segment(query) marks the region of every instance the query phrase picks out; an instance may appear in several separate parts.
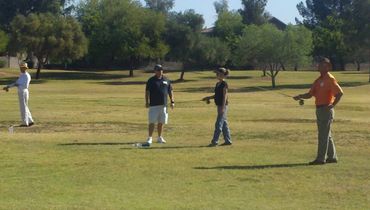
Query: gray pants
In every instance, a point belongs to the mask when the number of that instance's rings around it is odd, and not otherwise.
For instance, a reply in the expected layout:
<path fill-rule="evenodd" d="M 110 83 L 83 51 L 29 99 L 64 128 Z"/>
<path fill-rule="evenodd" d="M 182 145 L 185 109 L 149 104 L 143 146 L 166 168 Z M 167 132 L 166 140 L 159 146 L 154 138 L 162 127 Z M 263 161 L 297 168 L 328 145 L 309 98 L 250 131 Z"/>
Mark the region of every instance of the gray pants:
<path fill-rule="evenodd" d="M 328 158 L 329 159 L 337 159 L 337 156 L 335 148 L 334 142 L 331 135 L 331 125 L 333 121 L 334 117 L 334 109 L 328 109 L 327 107 L 323 107 L 321 108 L 317 108 L 316 111 L 317 120 L 318 132 L 318 149 L 317 156 L 316 160 L 320 161 L 324 161 Z"/>
<path fill-rule="evenodd" d="M 216 144 L 218 144 L 218 140 L 221 133 L 222 131 L 225 143 L 232 143 L 230 133 L 229 126 L 228 128 L 227 115 L 228 108 L 226 105 L 225 112 L 221 114 L 222 106 L 217 106 L 217 113 L 218 111 L 217 119 L 215 125 L 214 135 L 211 143 Z"/>

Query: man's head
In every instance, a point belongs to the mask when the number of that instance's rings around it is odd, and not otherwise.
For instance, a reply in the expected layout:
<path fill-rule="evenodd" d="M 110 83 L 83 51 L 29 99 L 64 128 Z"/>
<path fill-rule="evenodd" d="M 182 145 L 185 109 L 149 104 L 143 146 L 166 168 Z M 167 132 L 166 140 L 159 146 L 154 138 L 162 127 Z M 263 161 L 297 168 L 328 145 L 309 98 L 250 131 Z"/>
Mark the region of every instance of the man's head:
<path fill-rule="evenodd" d="M 329 72 L 332 68 L 332 65 L 329 59 L 325 57 L 323 57 L 319 59 L 318 66 L 318 70 L 319 70 L 321 74 Z"/>
<path fill-rule="evenodd" d="M 27 63 L 23 61 L 22 63 L 21 61 L 19 68 L 20 66 L 20 71 L 24 73 L 28 68 L 28 64 Z"/>
<path fill-rule="evenodd" d="M 163 69 L 162 65 L 158 64 L 156 66 L 155 64 L 154 70 L 155 74 L 159 79 L 162 75 L 163 77 Z"/>

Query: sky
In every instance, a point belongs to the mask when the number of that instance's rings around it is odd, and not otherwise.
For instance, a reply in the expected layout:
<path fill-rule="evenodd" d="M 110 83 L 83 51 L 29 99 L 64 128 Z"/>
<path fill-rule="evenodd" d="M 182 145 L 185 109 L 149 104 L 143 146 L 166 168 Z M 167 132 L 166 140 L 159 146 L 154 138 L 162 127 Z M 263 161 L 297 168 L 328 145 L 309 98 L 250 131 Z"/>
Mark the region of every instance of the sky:
<path fill-rule="evenodd" d="M 301 18 L 296 7 L 297 4 L 302 1 L 305 2 L 304 0 L 268 0 L 268 5 L 267 3 L 266 9 L 271 15 L 279 19 L 286 24 L 290 23 L 295 24 L 295 18 Z M 205 26 L 209 27 L 213 26 L 216 19 L 216 14 L 213 3 L 217 0 L 175 0 L 175 5 L 173 9 L 175 11 L 183 11 L 189 9 L 194 9 L 197 13 L 202 14 L 205 20 Z M 228 0 L 230 9 L 235 10 L 242 9 L 241 0 Z M 145 4 L 145 0 L 140 0 L 144 6 Z"/>

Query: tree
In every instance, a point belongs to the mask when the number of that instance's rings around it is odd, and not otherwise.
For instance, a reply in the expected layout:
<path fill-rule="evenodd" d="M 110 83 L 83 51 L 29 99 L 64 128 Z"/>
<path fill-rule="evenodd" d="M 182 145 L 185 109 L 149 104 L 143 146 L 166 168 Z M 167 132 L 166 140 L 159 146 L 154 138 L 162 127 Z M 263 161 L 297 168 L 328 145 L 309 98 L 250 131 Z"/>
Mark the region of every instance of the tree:
<path fill-rule="evenodd" d="M 196 44 L 200 38 L 200 33 L 202 29 L 204 24 L 204 20 L 202 15 L 198 14 L 193 10 L 187 10 L 183 12 L 174 12 L 169 14 L 166 28 L 165 38 L 166 42 L 169 46 L 170 50 L 166 57 L 170 60 L 178 61 L 182 61 L 185 65 L 190 63 L 192 51 Z M 180 76 L 180 80 L 184 79 L 185 70 L 183 69 Z"/>
<path fill-rule="evenodd" d="M 52 58 L 65 60 L 68 59 L 77 59 L 83 56 L 87 51 L 87 41 L 78 22 L 72 18 L 55 15 L 49 13 L 31 14 L 27 16 L 17 15 L 11 23 L 12 42 L 14 45 L 16 50 L 22 52 L 30 52 L 38 59 L 38 67 L 36 76 L 36 80 L 40 78 L 40 72 L 42 67 Z"/>
<path fill-rule="evenodd" d="M 192 50 L 188 62 L 189 64 L 204 68 L 213 68 L 223 66 L 225 66 L 230 57 L 231 53 L 229 48 L 227 44 L 218 38 L 216 37 L 212 37 L 201 35 Z"/>
<path fill-rule="evenodd" d="M 215 36 L 220 38 L 222 41 L 226 42 L 232 51 L 235 50 L 238 44 L 239 38 L 242 34 L 245 26 L 242 22 L 242 18 L 240 14 L 238 12 L 228 11 L 224 11 L 220 13 L 219 12 L 217 21 L 215 23 L 214 34 Z"/>
<path fill-rule="evenodd" d="M 325 1 L 317 0 L 306 0 L 306 7 L 303 2 L 302 2 L 297 5 L 298 10 L 303 18 L 303 24 L 313 31 L 313 42 L 314 46 L 313 51 L 313 55 L 318 56 L 325 56 L 330 58 L 333 63 L 333 69 L 335 70 L 339 69 L 344 71 L 346 62 L 350 61 L 351 48 L 349 39 L 357 39 L 350 35 L 356 30 L 354 22 L 350 21 L 356 16 L 356 11 L 354 5 L 363 0 L 358 1 L 356 0 Z M 369 19 L 364 20 L 366 22 L 362 21 L 362 24 L 366 24 Z M 365 14 L 369 12 L 369 6 Z M 366 5 L 364 5 L 366 9 Z"/>
<path fill-rule="evenodd" d="M 215 9 L 217 14 L 220 14 L 224 12 L 228 12 L 229 10 L 228 0 L 217 0 L 219 1 L 215 1 L 214 4 Z"/>
<path fill-rule="evenodd" d="M 79 5 L 78 12 L 78 18 L 81 22 L 84 30 L 89 40 L 89 53 L 87 57 L 87 61 L 90 65 L 94 65 L 107 67 L 118 66 L 130 66 L 130 76 L 133 76 L 133 72 L 134 68 L 144 61 L 155 60 L 157 61 L 163 58 L 168 52 L 168 48 L 162 39 L 165 29 L 166 20 L 164 15 L 146 8 L 141 7 L 140 3 L 136 1 L 126 0 L 86 0 Z"/>
<path fill-rule="evenodd" d="M 155 11 L 164 13 L 166 14 L 173 8 L 174 4 L 174 0 L 145 0 L 146 4 L 147 7 Z"/>
<path fill-rule="evenodd" d="M 64 7 L 68 4 L 73 1 L 71 0 L 31 0 L 33 1 L 27 0 L 0 0 L 0 26 L 6 31 L 10 31 L 10 23 L 17 14 L 24 15 L 22 16 L 27 16 L 32 13 L 45 13 L 49 12 L 55 14 L 62 14 L 64 10 L 66 11 L 70 10 L 70 7 Z"/>
<path fill-rule="evenodd" d="M 268 14 L 265 10 L 266 4 L 267 4 L 267 0 L 242 0 L 243 9 L 240 9 L 239 11 L 243 18 L 243 23 L 248 25 L 253 24 L 257 25 L 261 25 L 267 22 L 267 18 Z"/>
<path fill-rule="evenodd" d="M 284 36 L 283 40 L 284 44 L 284 54 L 287 55 L 282 62 L 283 64 L 286 63 L 294 65 L 294 70 L 297 71 L 299 66 L 308 64 L 312 59 L 310 55 L 312 48 L 312 35 L 311 31 L 302 25 L 288 25 L 287 29 L 284 32 Z"/>
<path fill-rule="evenodd" d="M 6 33 L 0 30 L 0 53 L 2 53 L 6 50 L 8 43 L 9 39 Z"/>

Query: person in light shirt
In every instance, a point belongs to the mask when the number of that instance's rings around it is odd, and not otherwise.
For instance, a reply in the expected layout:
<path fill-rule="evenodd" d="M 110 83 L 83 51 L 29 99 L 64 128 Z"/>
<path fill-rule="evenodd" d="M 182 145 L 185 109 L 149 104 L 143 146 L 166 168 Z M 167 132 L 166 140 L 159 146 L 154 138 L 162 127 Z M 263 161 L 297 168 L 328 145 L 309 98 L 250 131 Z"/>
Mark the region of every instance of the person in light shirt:
<path fill-rule="evenodd" d="M 10 84 L 2 89 L 8 92 L 10 88 L 15 87 L 19 88 L 18 89 L 18 93 L 19 103 L 21 115 L 22 124 L 19 126 L 24 127 L 28 127 L 34 125 L 34 121 L 32 117 L 31 113 L 28 107 L 29 93 L 29 87 L 31 79 L 31 78 L 30 74 L 26 71 L 28 70 L 28 66 L 26 62 L 22 62 L 20 65 L 20 75 L 16 82 Z"/>

